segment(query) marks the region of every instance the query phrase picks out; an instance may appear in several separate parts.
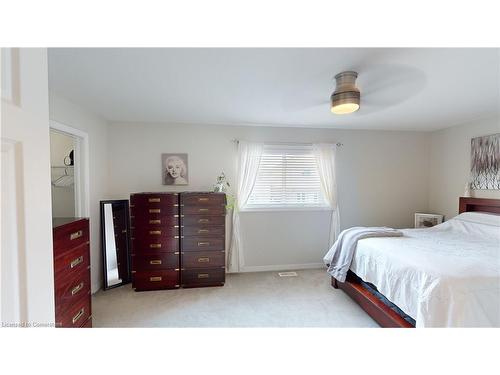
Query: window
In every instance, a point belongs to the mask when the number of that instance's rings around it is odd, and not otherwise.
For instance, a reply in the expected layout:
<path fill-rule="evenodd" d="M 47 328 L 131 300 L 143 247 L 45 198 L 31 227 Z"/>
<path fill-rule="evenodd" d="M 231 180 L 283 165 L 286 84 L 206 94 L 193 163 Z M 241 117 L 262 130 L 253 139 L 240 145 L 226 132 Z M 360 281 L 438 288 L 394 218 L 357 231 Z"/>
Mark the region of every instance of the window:
<path fill-rule="evenodd" d="M 316 162 L 310 146 L 286 146 L 266 145 L 263 151 L 255 185 L 249 198 L 246 208 L 254 209 L 259 208 L 274 208 L 329 207 L 322 193 Z"/>

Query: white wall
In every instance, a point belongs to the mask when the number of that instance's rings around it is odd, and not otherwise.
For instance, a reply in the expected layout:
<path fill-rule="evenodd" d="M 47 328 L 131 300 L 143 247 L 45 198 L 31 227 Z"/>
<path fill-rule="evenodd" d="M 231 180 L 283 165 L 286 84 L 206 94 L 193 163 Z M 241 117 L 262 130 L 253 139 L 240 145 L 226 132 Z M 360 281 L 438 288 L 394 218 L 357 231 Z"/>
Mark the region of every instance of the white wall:
<path fill-rule="evenodd" d="M 500 122 L 499 117 L 479 120 L 474 122 L 452 127 L 431 133 L 430 145 L 429 190 L 429 210 L 435 213 L 443 214 L 448 219 L 458 214 L 458 198 L 463 195 L 466 183 L 470 180 L 470 165 L 471 139 L 480 136 L 488 135 L 500 132 Z M 472 196 L 480 198 L 493 198 L 500 199 L 500 190 L 477 190 L 472 192 Z"/>
<path fill-rule="evenodd" d="M 387 225 L 397 227 L 408 227 L 413 225 L 413 212 L 427 210 L 428 162 L 428 137 L 427 133 L 376 131 L 355 131 L 315 129 L 197 125 L 180 125 L 119 123 L 109 125 L 108 141 L 109 175 L 109 192 L 111 197 L 127 199 L 132 192 L 153 191 L 210 190 L 217 176 L 223 169 L 230 182 L 234 182 L 236 146 L 231 142 L 232 138 L 268 142 L 335 142 L 340 141 L 344 143 L 338 154 L 338 185 L 342 228 L 357 225 Z M 329 214 L 324 211 L 294 212 L 242 212 L 242 221 L 245 270 L 262 270 L 283 265 L 318 265 L 327 249 Z M 161 181 L 161 153 L 181 152 L 189 154 L 189 187 L 162 186 Z"/>
<path fill-rule="evenodd" d="M 107 185 L 110 178 L 108 174 L 108 161 L 107 144 L 108 140 L 107 131 L 107 125 L 106 121 L 75 104 L 50 92 L 50 119 L 68 126 L 76 128 L 87 133 L 89 137 L 89 152 L 90 156 L 89 165 L 89 171 L 90 218 L 91 266 L 91 271 L 92 293 L 96 292 L 102 285 L 102 263 L 100 229 L 100 210 L 99 201 L 108 198 L 107 191 Z"/>
<path fill-rule="evenodd" d="M 70 136 L 54 131 L 50 131 L 50 138 L 51 178 L 53 182 L 67 173 L 69 175 L 74 175 L 73 167 L 60 168 L 58 167 L 64 166 L 64 160 L 75 147 L 74 139 Z M 75 188 L 74 184 L 70 186 L 51 186 L 52 202 L 52 217 L 75 217 Z"/>
<path fill-rule="evenodd" d="M 16 165 L 16 203 L 15 208 L 17 217 L 16 236 L 21 267 L 20 274 L 20 285 L 22 296 L 22 305 L 21 320 L 40 323 L 54 323 L 54 292 L 50 178 L 50 157 L 48 95 L 47 50 L 39 48 L 27 49 L 19 49 L 19 59 L 13 64 L 16 77 L 12 82 L 16 87 L 16 102 L 1 101 L 1 130 L 2 142 L 6 139 L 14 141 Z M 2 252 L 17 250 L 2 248 Z"/>

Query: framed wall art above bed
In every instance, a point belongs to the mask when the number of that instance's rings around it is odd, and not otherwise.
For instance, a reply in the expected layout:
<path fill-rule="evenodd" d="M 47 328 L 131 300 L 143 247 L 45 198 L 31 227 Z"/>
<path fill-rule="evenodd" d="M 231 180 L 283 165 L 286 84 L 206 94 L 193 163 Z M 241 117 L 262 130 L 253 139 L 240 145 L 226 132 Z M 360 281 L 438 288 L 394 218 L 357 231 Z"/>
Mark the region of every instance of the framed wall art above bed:
<path fill-rule="evenodd" d="M 496 190 L 500 189 L 500 133 L 474 138 L 471 141 L 471 190 Z"/>

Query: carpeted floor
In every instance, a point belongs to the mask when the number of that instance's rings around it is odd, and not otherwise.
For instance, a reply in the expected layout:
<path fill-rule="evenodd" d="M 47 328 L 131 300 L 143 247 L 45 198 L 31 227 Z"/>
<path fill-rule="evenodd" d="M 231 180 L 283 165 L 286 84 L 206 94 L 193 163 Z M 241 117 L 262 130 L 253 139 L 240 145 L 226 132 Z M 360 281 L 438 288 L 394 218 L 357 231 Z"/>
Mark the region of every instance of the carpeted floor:
<path fill-rule="evenodd" d="M 228 274 L 225 287 L 169 290 L 146 292 L 134 292 L 130 284 L 107 291 L 100 291 L 93 296 L 93 327 L 379 327 L 356 303 L 341 291 L 333 289 L 330 285 L 330 279 L 324 270 L 297 270 L 298 277 L 279 277 L 277 272 L 269 272 Z"/>

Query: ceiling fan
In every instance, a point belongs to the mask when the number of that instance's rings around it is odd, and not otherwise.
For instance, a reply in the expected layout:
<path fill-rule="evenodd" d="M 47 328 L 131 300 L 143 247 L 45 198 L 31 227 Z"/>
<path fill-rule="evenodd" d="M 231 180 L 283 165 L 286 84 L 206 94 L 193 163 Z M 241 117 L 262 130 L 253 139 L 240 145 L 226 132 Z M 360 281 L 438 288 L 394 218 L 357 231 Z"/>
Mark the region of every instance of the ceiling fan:
<path fill-rule="evenodd" d="M 328 70 L 318 74 L 305 76 L 292 89 L 283 102 L 283 108 L 288 111 L 309 111 L 319 113 L 327 113 L 342 114 L 356 113 L 356 115 L 368 115 L 385 110 L 401 103 L 418 93 L 425 85 L 425 75 L 414 68 L 402 65 L 377 63 L 365 66 L 355 65 L 357 69 L 342 71 L 334 76 L 335 88 L 332 94 L 330 84 L 325 79 L 328 74 Z"/>
<path fill-rule="evenodd" d="M 360 107 L 360 91 L 356 86 L 356 80 L 358 76 L 358 73 L 353 71 L 345 71 L 335 75 L 336 87 L 330 99 L 331 103 L 331 112 L 335 114 L 349 114 L 357 111 Z"/>

